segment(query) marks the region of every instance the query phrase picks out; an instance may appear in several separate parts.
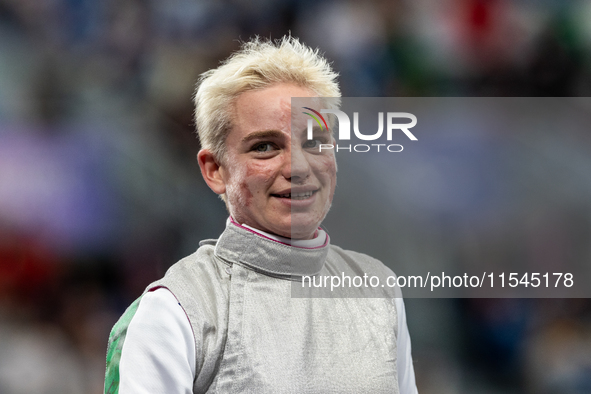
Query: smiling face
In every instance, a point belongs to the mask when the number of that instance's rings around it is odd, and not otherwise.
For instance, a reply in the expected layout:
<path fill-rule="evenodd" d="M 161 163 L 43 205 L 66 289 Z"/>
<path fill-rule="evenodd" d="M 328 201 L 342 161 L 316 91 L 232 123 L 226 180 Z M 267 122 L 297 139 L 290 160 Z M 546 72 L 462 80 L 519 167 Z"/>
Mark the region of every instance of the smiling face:
<path fill-rule="evenodd" d="M 336 184 L 336 164 L 333 150 L 319 151 L 319 144 L 333 143 L 329 131 L 316 129 L 314 139 L 307 141 L 307 116 L 296 110 L 292 117 L 291 97 L 316 97 L 310 90 L 291 84 L 277 84 L 261 90 L 248 91 L 240 95 L 235 102 L 233 126 L 226 140 L 226 154 L 219 168 L 219 175 L 225 187 L 213 191 L 225 192 L 230 212 L 235 221 L 267 232 L 294 239 L 310 239 L 330 208 Z"/>

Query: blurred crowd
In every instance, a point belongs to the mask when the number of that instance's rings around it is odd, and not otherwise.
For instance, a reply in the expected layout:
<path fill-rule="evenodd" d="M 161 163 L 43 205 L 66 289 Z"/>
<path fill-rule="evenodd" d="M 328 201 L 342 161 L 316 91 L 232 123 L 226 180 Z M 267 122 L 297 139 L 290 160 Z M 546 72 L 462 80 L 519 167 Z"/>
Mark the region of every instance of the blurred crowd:
<path fill-rule="evenodd" d="M 225 225 L 225 206 L 202 182 L 195 158 L 199 145 L 193 127 L 191 96 L 199 74 L 215 66 L 243 41 L 255 35 L 277 38 L 290 33 L 324 52 L 340 74 L 343 96 L 588 96 L 591 91 L 591 0 L 173 0 L 0 0 L 0 393 L 102 393 L 106 344 L 111 325 L 150 282 L 162 276 L 169 266 L 198 247 L 198 240 L 217 237 Z M 420 393 L 591 393 L 591 305 L 589 300 L 409 300 L 407 309 L 415 353 L 418 384 Z M 532 216 L 532 237 L 541 243 L 560 234 L 577 234 L 579 258 L 591 263 L 591 207 L 584 205 L 557 218 L 558 231 L 537 232 L 536 218 Z M 502 258 L 512 252 L 516 240 L 501 237 L 489 241 L 476 253 L 464 250 L 458 258 Z M 587 151 L 591 150 L 591 139 L 582 136 Z M 446 317 L 437 320 L 437 310 L 447 310 Z M 456 241 L 466 246 L 471 233 Z"/>

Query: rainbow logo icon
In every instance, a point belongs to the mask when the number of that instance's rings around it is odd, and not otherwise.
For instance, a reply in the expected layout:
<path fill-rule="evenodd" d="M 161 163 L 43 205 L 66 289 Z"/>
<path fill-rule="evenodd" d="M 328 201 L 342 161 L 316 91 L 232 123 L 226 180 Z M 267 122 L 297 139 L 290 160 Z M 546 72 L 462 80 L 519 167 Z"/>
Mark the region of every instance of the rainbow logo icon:
<path fill-rule="evenodd" d="M 327 123 L 322 115 L 317 111 L 311 108 L 307 107 L 301 107 L 308 110 L 312 112 L 318 116 L 316 116 L 307 112 L 303 112 L 303 113 L 312 117 L 318 124 L 324 132 L 324 128 L 320 120 L 321 119 L 327 131 L 328 129 Z M 317 118 L 319 117 L 320 119 Z"/>

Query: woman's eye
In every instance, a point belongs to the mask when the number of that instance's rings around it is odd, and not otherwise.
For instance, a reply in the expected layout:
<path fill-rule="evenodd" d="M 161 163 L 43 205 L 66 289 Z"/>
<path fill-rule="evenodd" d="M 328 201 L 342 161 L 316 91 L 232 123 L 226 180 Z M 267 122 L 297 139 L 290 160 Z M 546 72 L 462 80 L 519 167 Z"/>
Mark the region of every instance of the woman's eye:
<path fill-rule="evenodd" d="M 305 143 L 304 141 L 303 148 L 309 149 L 307 148 L 316 148 L 322 143 L 321 141 L 317 139 L 312 139 L 314 140 L 307 140 Z"/>
<path fill-rule="evenodd" d="M 258 152 L 268 152 L 272 150 L 273 150 L 273 146 L 269 143 L 260 143 L 262 144 L 258 144 L 253 147 L 252 150 Z"/>

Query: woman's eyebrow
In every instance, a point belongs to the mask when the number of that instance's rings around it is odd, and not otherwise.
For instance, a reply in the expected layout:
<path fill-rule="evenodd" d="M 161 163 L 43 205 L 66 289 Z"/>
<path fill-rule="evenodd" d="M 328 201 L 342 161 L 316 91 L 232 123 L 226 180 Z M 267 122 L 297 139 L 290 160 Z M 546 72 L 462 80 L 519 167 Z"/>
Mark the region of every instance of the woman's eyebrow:
<path fill-rule="evenodd" d="M 266 138 L 272 137 L 279 138 L 277 137 L 282 137 L 284 133 L 280 131 L 276 130 L 268 130 L 264 131 L 260 131 L 254 132 L 244 137 L 242 140 L 243 143 L 248 142 L 252 140 Z"/>
<path fill-rule="evenodd" d="M 326 135 L 329 136 L 331 135 L 331 132 L 323 128 L 322 129 L 319 127 L 313 127 L 312 132 L 313 137 L 318 137 Z M 308 130 L 305 130 L 302 133 L 306 138 Z"/>

